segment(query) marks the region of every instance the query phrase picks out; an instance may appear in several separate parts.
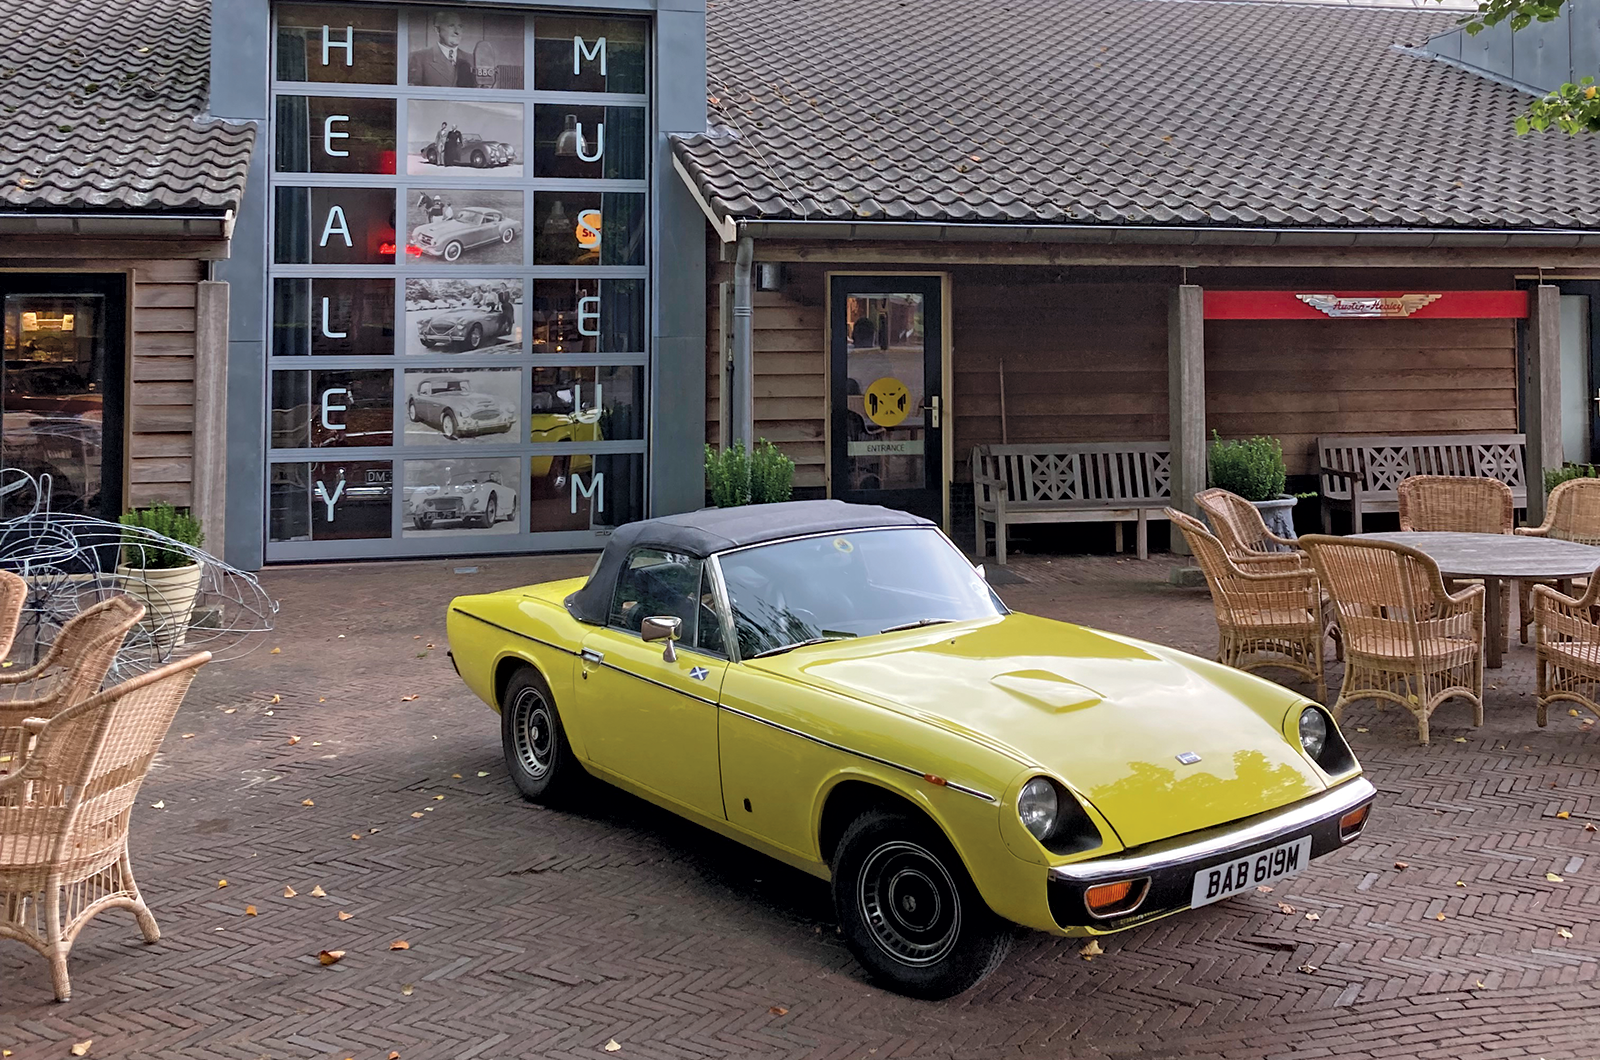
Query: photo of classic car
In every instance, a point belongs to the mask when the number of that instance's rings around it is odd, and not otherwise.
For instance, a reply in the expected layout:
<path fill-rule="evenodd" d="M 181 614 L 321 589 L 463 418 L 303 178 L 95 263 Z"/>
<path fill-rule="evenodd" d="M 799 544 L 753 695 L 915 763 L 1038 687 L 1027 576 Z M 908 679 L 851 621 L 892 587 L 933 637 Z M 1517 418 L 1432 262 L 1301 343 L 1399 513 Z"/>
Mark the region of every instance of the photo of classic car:
<path fill-rule="evenodd" d="M 452 480 L 451 469 L 446 465 L 442 470 L 443 483 L 416 486 L 407 490 L 407 516 L 415 530 L 433 529 L 435 523 L 454 522 L 487 529 L 502 520 L 515 520 L 517 510 L 517 491 L 505 483 L 501 472 L 491 471 L 461 476 L 459 481 Z"/>
<path fill-rule="evenodd" d="M 472 351 L 514 333 L 516 316 L 508 295 L 487 301 L 432 313 L 417 321 L 418 340 L 429 350 Z"/>
<path fill-rule="evenodd" d="M 453 211 L 453 216 L 445 217 L 416 226 L 412 231 L 408 247 L 409 253 L 440 258 L 448 262 L 456 262 L 465 251 L 489 244 L 510 244 L 517 238 L 521 224 L 498 210 L 467 207 Z"/>
<path fill-rule="evenodd" d="M 706 510 L 618 525 L 589 577 L 455 598 L 446 613 L 452 661 L 468 688 L 497 711 L 509 776 L 528 800 L 581 800 L 589 773 L 830 883 L 841 930 L 854 956 L 885 987 L 920 998 L 947 998 L 974 986 L 1001 962 L 1018 925 L 1066 937 L 1117 932 L 1270 885 L 1360 836 L 1376 794 L 1328 711 L 1295 691 L 1172 648 L 1011 611 L 936 525 L 905 512 L 828 500 Z"/>
<path fill-rule="evenodd" d="M 507 166 L 516 161 L 517 155 L 514 146 L 507 142 L 488 139 L 476 133 L 464 133 L 457 130 L 448 130 L 442 150 L 438 143 L 428 143 L 422 147 L 422 158 L 431 165 L 455 166 L 469 165 L 475 168 L 494 168 Z"/>
<path fill-rule="evenodd" d="M 454 440 L 483 434 L 508 432 L 514 424 L 517 413 L 489 394 L 473 392 L 466 376 L 425 377 L 418 382 L 415 393 L 407 400 L 406 412 L 409 421 L 434 427 L 446 438 Z"/>

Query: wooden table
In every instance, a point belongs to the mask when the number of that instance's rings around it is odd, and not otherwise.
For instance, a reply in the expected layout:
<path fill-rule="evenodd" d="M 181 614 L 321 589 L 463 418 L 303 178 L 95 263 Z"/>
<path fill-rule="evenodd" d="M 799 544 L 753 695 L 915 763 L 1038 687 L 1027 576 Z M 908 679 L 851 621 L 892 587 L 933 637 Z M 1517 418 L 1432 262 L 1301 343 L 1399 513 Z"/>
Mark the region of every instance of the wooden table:
<path fill-rule="evenodd" d="M 1481 579 L 1485 586 L 1485 666 L 1500 669 L 1505 632 L 1502 628 L 1501 579 L 1559 581 L 1592 575 L 1600 566 L 1600 548 L 1558 539 L 1500 534 L 1448 532 L 1385 532 L 1354 535 L 1354 539 L 1380 541 L 1411 547 L 1433 559 L 1445 577 Z"/>

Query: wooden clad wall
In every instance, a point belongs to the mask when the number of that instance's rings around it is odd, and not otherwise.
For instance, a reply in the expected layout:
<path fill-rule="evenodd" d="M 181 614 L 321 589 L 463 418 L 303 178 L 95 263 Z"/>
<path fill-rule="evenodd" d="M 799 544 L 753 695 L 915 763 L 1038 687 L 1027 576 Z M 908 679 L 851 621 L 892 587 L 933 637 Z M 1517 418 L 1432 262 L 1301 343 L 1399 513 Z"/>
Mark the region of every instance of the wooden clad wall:
<path fill-rule="evenodd" d="M 128 464 L 130 491 L 127 501 L 130 507 L 164 501 L 181 506 L 193 505 L 197 285 L 204 277 L 204 262 L 180 260 L 125 263 L 134 269 Z"/>
<path fill-rule="evenodd" d="M 1265 434 L 1281 439 L 1290 475 L 1316 473 L 1316 437 L 1325 434 L 1406 434 L 1512 432 L 1517 431 L 1516 325 L 1510 320 L 1402 320 L 1206 321 L 1206 424 L 1228 438 Z"/>

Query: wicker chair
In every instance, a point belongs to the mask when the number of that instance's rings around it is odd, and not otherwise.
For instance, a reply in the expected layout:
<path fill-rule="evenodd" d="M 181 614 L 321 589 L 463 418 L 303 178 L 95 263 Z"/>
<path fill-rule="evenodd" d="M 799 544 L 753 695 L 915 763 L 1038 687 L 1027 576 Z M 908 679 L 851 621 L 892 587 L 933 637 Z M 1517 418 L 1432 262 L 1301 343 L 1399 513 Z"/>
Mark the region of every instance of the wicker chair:
<path fill-rule="evenodd" d="M 9 690 L 11 698 L 0 698 L 0 775 L 16 769 L 32 737 L 23 725 L 28 719 L 47 718 L 99 690 L 129 630 L 141 620 L 145 607 L 130 597 L 118 595 L 84 610 L 64 625 L 39 664 L 21 671 L 0 671 L 0 694 Z"/>
<path fill-rule="evenodd" d="M 1213 600 L 1219 636 L 1218 661 L 1242 670 L 1282 668 L 1302 674 L 1315 684 L 1317 702 L 1325 702 L 1326 690 L 1323 657 L 1324 624 L 1320 590 L 1314 570 L 1299 566 L 1273 570 L 1247 569 L 1232 562 L 1221 542 L 1199 520 L 1174 509 L 1167 509 L 1167 517 L 1179 528 L 1204 573 Z"/>
<path fill-rule="evenodd" d="M 1564 701 L 1576 703 L 1600 716 L 1600 576 L 1591 576 L 1582 595 L 1576 599 L 1544 584 L 1533 584 L 1531 594 L 1537 665 L 1536 720 L 1540 727 L 1546 726 L 1549 703 Z"/>
<path fill-rule="evenodd" d="M 0 571 L 0 660 L 9 655 L 14 644 L 28 594 L 28 585 L 24 579 L 12 572 Z"/>
<path fill-rule="evenodd" d="M 1600 547 L 1600 478 L 1578 478 L 1561 483 L 1549 494 L 1545 519 L 1541 526 L 1515 528 L 1516 535 L 1555 538 Z M 1519 622 L 1521 643 L 1527 643 L 1529 627 L 1534 619 L 1530 591 L 1534 584 L 1554 584 L 1529 580 L 1519 582 Z M 1584 580 L 1574 580 L 1573 587 L 1581 591 L 1585 585 Z"/>
<path fill-rule="evenodd" d="M 1220 488 L 1211 488 L 1194 495 L 1194 500 L 1205 514 L 1216 537 L 1220 540 L 1230 559 L 1239 565 L 1260 564 L 1269 567 L 1304 566 L 1308 563 L 1295 540 L 1278 537 L 1269 530 L 1257 509 L 1249 501 L 1238 495 Z"/>
<path fill-rule="evenodd" d="M 1510 487 L 1497 479 L 1482 477 L 1422 475 L 1402 480 L 1397 491 L 1401 531 L 1447 531 L 1492 534 L 1511 534 L 1514 527 L 1514 496 Z M 1501 628 L 1504 634 L 1504 644 L 1509 647 L 1510 592 L 1501 595 Z M 1481 582 L 1477 579 L 1451 579 L 1446 583 L 1451 592 Z"/>
<path fill-rule="evenodd" d="M 1435 562 L 1421 552 L 1400 545 L 1307 534 L 1299 539 L 1332 597 L 1343 636 L 1347 662 L 1342 688 L 1332 711 L 1336 721 L 1346 704 L 1365 699 L 1396 702 L 1416 715 L 1421 744 L 1429 741 L 1429 716 L 1443 701 L 1459 695 L 1474 705 L 1474 725 L 1483 724 L 1483 587 L 1477 584 L 1453 595 L 1447 591 Z"/>
<path fill-rule="evenodd" d="M 133 910 L 146 942 L 159 940 L 159 929 L 133 877 L 127 849 L 128 824 L 137 792 L 198 668 L 210 660 L 210 653 L 200 653 L 138 677 L 64 709 L 49 720 L 35 719 L 27 725 L 38 741 L 18 772 L 0 779 L 0 937 L 20 940 L 49 959 L 55 996 L 62 1002 L 70 997 L 67 957 L 76 935 L 90 918 L 111 907 Z"/>

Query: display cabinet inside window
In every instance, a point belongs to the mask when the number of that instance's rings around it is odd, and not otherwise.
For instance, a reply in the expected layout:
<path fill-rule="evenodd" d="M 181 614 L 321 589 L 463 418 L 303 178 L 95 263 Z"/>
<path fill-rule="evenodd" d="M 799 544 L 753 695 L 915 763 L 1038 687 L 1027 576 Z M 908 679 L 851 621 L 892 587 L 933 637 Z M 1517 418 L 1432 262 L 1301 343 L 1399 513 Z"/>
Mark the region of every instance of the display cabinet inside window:
<path fill-rule="evenodd" d="M 650 242 L 648 20 L 527 8 L 277 4 L 274 35 L 268 560 L 585 547 L 616 524 L 643 517 L 645 498 Z"/>

